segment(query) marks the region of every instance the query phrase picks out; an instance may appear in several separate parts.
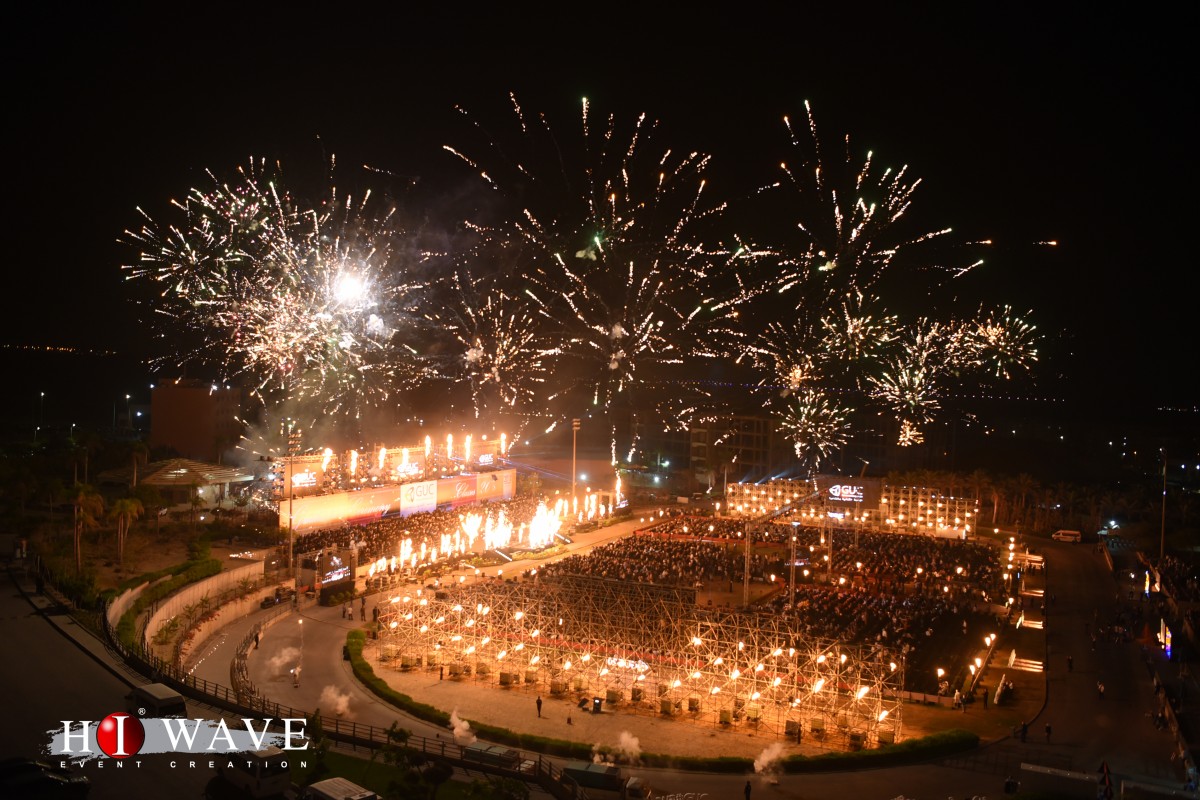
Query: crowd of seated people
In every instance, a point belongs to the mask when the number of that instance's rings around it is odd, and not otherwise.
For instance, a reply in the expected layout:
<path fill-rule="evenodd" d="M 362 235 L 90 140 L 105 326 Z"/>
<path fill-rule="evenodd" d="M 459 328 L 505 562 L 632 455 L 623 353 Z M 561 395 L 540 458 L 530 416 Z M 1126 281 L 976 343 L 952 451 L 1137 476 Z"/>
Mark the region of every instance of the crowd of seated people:
<path fill-rule="evenodd" d="M 903 534 L 859 533 L 856 547 L 853 533 L 836 533 L 832 582 L 825 582 L 827 545 L 821 544 L 821 530 L 788 527 L 772 532 L 771 543 L 752 555 L 751 577 L 762 579 L 772 570 L 785 580 L 787 551 L 777 541 L 796 535 L 798 549 L 809 552 L 817 566 L 797 585 L 795 598 L 789 598 L 786 590 L 760 611 L 785 616 L 807 635 L 881 649 L 906 659 L 910 672 L 905 684 L 917 691 L 937 692 L 935 660 L 976 641 L 998 630 L 988 600 L 1000 601 L 1001 569 L 997 551 L 981 544 Z M 713 521 L 672 516 L 655 525 L 651 531 L 597 547 L 585 555 L 573 555 L 539 569 L 541 576 L 579 574 L 630 582 L 690 586 L 709 581 L 742 581 L 744 549 L 726 540 L 730 529 L 708 530 Z"/>
<path fill-rule="evenodd" d="M 713 542 L 684 540 L 638 535 L 598 546 L 585 555 L 572 555 L 542 567 L 539 571 L 542 576 L 581 575 L 645 583 L 692 586 L 699 582 L 715 580 L 741 580 L 745 556 L 739 548 Z M 752 559 L 751 574 L 760 574 L 769 561 L 764 555 L 757 555 Z"/>

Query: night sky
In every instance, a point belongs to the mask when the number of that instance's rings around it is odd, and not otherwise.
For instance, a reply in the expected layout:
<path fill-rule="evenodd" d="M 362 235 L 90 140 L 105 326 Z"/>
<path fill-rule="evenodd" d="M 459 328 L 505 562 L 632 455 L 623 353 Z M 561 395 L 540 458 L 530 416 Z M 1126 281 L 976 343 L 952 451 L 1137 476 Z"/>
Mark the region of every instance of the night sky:
<path fill-rule="evenodd" d="M 800 118 L 807 98 L 827 139 L 849 132 L 855 145 L 924 179 L 911 214 L 929 228 L 952 226 L 962 239 L 993 239 L 986 263 L 955 288 L 975 309 L 980 301 L 1033 311 L 1032 319 L 1047 335 L 1036 387 L 1020 392 L 1082 398 L 1119 386 L 1119 395 L 1153 404 L 1194 405 L 1193 266 L 1189 244 L 1196 162 L 1186 147 L 1197 100 L 1179 21 L 1080 7 L 1079 13 L 993 5 L 941 14 L 848 6 L 837 14 L 739 4 L 728 17 L 650 16 L 609 5 L 579 6 L 550 17 L 514 9 L 480 15 L 463 5 L 439 16 L 398 11 L 344 15 L 337 4 L 297 3 L 268 12 L 219 12 L 202 3 L 185 10 L 24 9 L 9 20 L 4 60 L 9 124 L 8 303 L 0 344 L 65 345 L 114 350 L 131 362 L 143 354 L 144 334 L 119 267 L 136 255 L 115 241 L 124 228 L 138 225 L 137 205 L 160 216 L 210 169 L 226 175 L 253 155 L 284 160 L 285 171 L 318 173 L 326 156 L 336 153 L 343 177 L 381 181 L 353 167 L 362 163 L 392 173 L 383 190 L 426 201 L 432 216 L 458 191 L 464 172 L 439 146 L 460 140 L 465 129 L 454 105 L 502 118 L 509 90 L 530 110 L 545 110 L 564 131 L 576 122 L 583 95 L 599 113 L 647 114 L 662 121 L 661 141 L 713 153 L 712 190 L 734 199 L 769 181 L 787 149 L 782 115 Z"/>

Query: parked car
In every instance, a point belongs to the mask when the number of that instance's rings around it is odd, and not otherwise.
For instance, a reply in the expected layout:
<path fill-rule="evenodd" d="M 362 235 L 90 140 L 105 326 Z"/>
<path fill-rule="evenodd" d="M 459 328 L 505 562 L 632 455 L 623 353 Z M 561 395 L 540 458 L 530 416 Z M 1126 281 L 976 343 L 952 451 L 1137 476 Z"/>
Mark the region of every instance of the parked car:
<path fill-rule="evenodd" d="M 36 797 L 40 800 L 75 800 L 86 797 L 90 790 L 90 782 L 87 777 L 49 763 L 31 759 L 15 758 L 0 762 L 0 797 Z"/>
<path fill-rule="evenodd" d="M 260 602 L 260 608 L 269 608 L 282 603 L 290 602 L 296 594 L 295 590 L 290 588 L 278 587 L 275 591 L 274 595 L 269 595 Z"/>

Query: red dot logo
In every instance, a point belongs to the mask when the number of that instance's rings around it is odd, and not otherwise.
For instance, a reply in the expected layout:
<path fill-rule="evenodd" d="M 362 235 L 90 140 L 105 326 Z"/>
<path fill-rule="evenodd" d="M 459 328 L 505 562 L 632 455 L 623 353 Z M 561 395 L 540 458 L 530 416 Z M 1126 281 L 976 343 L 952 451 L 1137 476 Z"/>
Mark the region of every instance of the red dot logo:
<path fill-rule="evenodd" d="M 111 758 L 121 759 L 138 754 L 145 740 L 145 731 L 140 719 L 122 712 L 110 714 L 99 723 L 96 736 L 98 745 L 103 752 Z"/>

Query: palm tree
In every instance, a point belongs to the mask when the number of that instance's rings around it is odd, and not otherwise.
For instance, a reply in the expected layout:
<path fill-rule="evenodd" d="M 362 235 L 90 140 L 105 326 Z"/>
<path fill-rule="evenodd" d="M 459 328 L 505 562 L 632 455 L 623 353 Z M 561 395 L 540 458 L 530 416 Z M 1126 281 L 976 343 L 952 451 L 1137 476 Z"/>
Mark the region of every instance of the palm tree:
<path fill-rule="evenodd" d="M 99 524 L 99 518 L 104 514 L 104 502 L 102 497 L 92 486 L 85 484 L 76 484 L 73 491 L 74 518 L 73 535 L 73 543 L 77 574 L 82 574 L 82 551 L 81 542 L 84 531 L 95 529 Z"/>
<path fill-rule="evenodd" d="M 191 513 L 190 524 L 191 533 L 195 534 L 195 527 L 197 512 L 204 502 L 201 493 L 201 487 L 198 481 L 193 481 L 189 488 L 189 501 Z"/>
<path fill-rule="evenodd" d="M 123 498 L 114 502 L 109 513 L 109 517 L 117 522 L 117 545 L 118 563 L 123 566 L 123 557 L 126 538 L 133 523 L 143 514 L 145 510 L 141 502 L 135 498 Z"/>
<path fill-rule="evenodd" d="M 1022 473 L 1017 475 L 1014 481 L 1014 490 L 1019 502 L 1019 519 L 1023 525 L 1026 517 L 1026 511 L 1029 501 L 1033 499 L 1038 489 L 1038 483 L 1032 476 L 1025 473 Z"/>
<path fill-rule="evenodd" d="M 150 484 L 140 483 L 133 491 L 133 495 L 142 505 L 144 510 L 153 511 L 155 520 L 155 531 L 156 537 L 160 532 L 162 512 L 166 505 L 166 501 L 158 487 Z"/>

